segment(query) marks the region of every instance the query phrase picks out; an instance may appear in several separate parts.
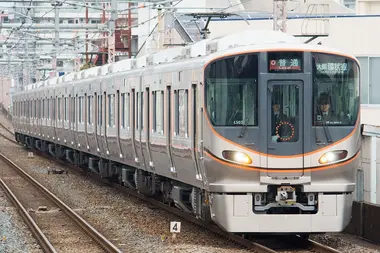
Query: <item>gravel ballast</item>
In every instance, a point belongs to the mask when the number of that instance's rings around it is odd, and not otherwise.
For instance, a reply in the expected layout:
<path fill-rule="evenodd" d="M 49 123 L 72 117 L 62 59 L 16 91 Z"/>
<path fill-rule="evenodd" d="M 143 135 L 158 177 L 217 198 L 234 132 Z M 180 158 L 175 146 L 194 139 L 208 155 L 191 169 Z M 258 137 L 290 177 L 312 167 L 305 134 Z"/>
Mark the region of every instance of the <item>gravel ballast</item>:
<path fill-rule="evenodd" d="M 0 187 L 0 252 L 5 253 L 41 253 L 43 252 L 35 239 L 13 205 L 8 199 L 4 191 Z"/>

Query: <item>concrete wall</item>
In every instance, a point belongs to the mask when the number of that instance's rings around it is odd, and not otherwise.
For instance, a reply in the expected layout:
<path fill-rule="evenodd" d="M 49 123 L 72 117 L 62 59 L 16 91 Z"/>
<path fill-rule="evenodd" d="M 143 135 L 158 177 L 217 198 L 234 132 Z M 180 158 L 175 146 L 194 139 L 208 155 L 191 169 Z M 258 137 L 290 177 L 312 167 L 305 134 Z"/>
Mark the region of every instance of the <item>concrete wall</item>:
<path fill-rule="evenodd" d="M 356 0 L 356 9 L 357 13 L 362 14 L 379 14 L 380 12 L 380 0 Z"/>

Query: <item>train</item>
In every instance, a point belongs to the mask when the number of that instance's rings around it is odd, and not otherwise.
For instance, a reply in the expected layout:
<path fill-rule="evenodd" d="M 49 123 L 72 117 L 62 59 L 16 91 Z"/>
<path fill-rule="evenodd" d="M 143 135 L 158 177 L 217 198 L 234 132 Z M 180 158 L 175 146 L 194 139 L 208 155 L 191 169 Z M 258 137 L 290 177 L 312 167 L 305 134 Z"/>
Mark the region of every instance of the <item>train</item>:
<path fill-rule="evenodd" d="M 277 233 L 310 235 L 314 233 L 341 232 L 350 221 L 361 144 L 360 125 L 360 64 L 353 54 L 329 47 L 302 43 L 296 38 L 283 32 L 250 29 L 216 38 L 205 39 L 191 45 L 167 49 L 146 55 L 72 73 L 31 84 L 12 96 L 14 138 L 25 146 L 42 151 L 89 170 L 94 173 L 175 207 L 206 222 L 210 222 L 231 233 Z"/>

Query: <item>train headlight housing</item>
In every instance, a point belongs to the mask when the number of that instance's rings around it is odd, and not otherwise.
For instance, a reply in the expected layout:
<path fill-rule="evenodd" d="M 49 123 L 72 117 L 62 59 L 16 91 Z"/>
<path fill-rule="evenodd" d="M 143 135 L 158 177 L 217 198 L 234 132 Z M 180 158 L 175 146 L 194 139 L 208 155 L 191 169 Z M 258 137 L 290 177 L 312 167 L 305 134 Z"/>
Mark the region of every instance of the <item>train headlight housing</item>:
<path fill-rule="evenodd" d="M 238 163 L 243 164 L 250 164 L 252 163 L 252 159 L 246 154 L 241 152 L 235 151 L 230 151 L 226 150 L 222 152 L 223 157 L 228 160 Z"/>
<path fill-rule="evenodd" d="M 331 151 L 324 154 L 320 157 L 319 162 L 321 164 L 325 164 L 338 161 L 343 159 L 347 157 L 347 153 L 349 153 L 345 150 L 338 150 L 336 151 Z"/>

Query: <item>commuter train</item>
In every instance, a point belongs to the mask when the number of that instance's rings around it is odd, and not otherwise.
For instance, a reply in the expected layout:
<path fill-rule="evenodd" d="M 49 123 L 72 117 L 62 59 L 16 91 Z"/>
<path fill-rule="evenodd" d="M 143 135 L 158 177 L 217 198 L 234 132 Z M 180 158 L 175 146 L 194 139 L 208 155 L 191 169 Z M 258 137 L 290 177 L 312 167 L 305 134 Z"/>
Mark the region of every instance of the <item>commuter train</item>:
<path fill-rule="evenodd" d="M 169 49 L 133 59 L 128 59 L 32 84 L 13 96 L 13 120 L 16 141 L 65 160 L 159 200 L 206 221 L 215 223 L 225 230 L 234 233 L 297 233 L 306 234 L 342 231 L 350 220 L 358 158 L 361 146 L 360 125 L 359 62 L 353 55 L 319 45 L 304 44 L 292 36 L 280 32 L 249 30 L 223 37 L 204 40 L 185 47 Z"/>

